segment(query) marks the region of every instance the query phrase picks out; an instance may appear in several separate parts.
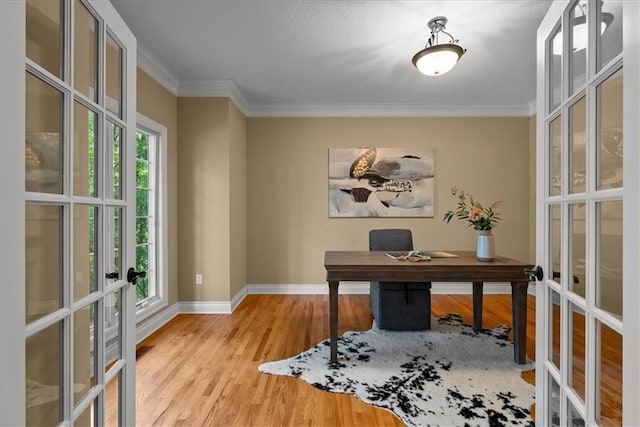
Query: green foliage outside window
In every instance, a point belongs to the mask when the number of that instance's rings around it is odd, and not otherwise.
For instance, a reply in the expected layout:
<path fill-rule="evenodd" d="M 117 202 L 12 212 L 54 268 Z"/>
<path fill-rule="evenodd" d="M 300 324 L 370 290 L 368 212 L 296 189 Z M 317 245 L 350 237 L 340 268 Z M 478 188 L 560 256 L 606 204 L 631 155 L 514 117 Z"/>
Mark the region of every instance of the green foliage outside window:
<path fill-rule="evenodd" d="M 137 131 L 136 136 L 136 234 L 135 238 L 136 246 L 136 271 L 149 271 L 149 258 L 152 253 L 150 238 L 150 229 L 149 204 L 150 200 L 149 175 L 149 135 Z M 88 159 L 89 195 L 96 197 L 96 174 L 95 113 L 89 111 L 88 118 Z M 119 126 L 113 126 L 113 161 L 113 198 L 120 199 L 120 155 L 121 149 L 120 138 L 121 134 Z M 91 288 L 97 289 L 93 286 L 96 282 L 96 263 L 95 256 L 96 230 L 95 215 L 89 215 L 89 227 L 90 267 L 89 276 L 92 283 Z M 114 233 L 113 264 L 114 271 L 118 271 L 120 267 L 120 216 L 117 209 L 114 216 Z M 136 301 L 139 302 L 149 297 L 149 276 L 138 280 L 136 288 Z"/>
<path fill-rule="evenodd" d="M 149 179 L 149 135 L 138 131 L 136 134 L 136 269 L 139 271 L 148 271 L 147 277 L 138 280 L 136 290 L 136 295 L 137 303 L 149 297 L 149 259 L 153 252 L 150 248 L 150 228 L 149 205 L 150 198 Z"/>

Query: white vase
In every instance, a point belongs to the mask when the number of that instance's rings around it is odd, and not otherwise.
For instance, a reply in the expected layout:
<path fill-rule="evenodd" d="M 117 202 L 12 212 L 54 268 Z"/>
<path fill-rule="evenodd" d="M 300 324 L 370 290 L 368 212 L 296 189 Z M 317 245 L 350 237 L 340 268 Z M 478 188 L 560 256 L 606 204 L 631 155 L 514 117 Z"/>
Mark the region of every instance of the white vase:
<path fill-rule="evenodd" d="M 495 249 L 494 238 L 490 230 L 478 230 L 477 245 L 477 259 L 480 261 L 493 261 L 495 257 Z"/>

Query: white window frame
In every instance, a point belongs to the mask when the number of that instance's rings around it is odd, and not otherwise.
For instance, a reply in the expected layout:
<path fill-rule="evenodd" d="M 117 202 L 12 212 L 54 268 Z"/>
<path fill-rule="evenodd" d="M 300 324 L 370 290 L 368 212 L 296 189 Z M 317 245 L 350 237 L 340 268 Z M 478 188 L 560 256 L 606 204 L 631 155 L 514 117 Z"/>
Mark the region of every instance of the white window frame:
<path fill-rule="evenodd" d="M 155 154 L 156 174 L 152 189 L 155 189 L 156 199 L 154 208 L 156 217 L 155 230 L 156 256 L 154 261 L 155 267 L 155 294 L 137 305 L 136 310 L 136 319 L 138 323 L 168 306 L 168 253 L 167 238 L 168 232 L 167 207 L 167 128 L 142 114 L 138 113 L 136 130 L 146 133 L 154 137 L 156 148 L 152 150 Z"/>

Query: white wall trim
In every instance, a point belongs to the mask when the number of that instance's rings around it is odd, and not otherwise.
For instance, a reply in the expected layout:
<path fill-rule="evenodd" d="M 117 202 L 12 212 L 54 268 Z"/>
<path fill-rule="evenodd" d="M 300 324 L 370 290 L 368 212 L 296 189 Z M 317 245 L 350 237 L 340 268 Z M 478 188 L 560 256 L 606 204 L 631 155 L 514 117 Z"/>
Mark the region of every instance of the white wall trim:
<path fill-rule="evenodd" d="M 277 294 L 300 295 L 317 295 L 328 294 L 328 284 L 251 284 L 247 286 L 249 294 Z M 369 294 L 369 282 L 363 283 L 354 282 L 352 283 L 341 283 L 338 289 L 340 294 Z"/>
<path fill-rule="evenodd" d="M 231 300 L 230 306 L 231 312 L 235 311 L 235 310 L 245 298 L 248 294 L 248 287 L 244 286 Z"/>
<path fill-rule="evenodd" d="M 179 302 L 179 314 L 232 314 L 231 306 L 231 302 L 215 301 L 210 302 Z"/>
<path fill-rule="evenodd" d="M 245 116 L 249 116 L 250 107 L 247 101 L 233 80 L 229 79 L 222 80 L 190 81 L 180 82 L 178 86 L 178 97 L 228 97 L 232 99 Z"/>
<path fill-rule="evenodd" d="M 138 41 L 137 48 L 137 62 L 138 66 L 161 85 L 175 95 L 178 95 L 178 83 L 180 79 L 168 69 L 152 54 L 143 46 Z"/>
<path fill-rule="evenodd" d="M 136 343 L 138 344 L 145 339 L 158 330 L 170 321 L 179 314 L 178 303 L 175 303 L 142 325 L 136 328 Z"/>
<path fill-rule="evenodd" d="M 534 99 L 530 101 L 529 106 L 529 116 L 533 116 L 537 114 L 537 101 L 538 100 Z"/>
<path fill-rule="evenodd" d="M 166 67 L 151 53 L 142 45 L 138 42 L 138 66 L 160 84 L 178 97 L 226 97 L 231 98 L 245 116 L 273 118 L 280 117 L 529 117 L 535 114 L 535 100 L 522 105 L 459 105 L 449 106 L 401 103 L 397 104 L 384 103 L 380 104 L 306 104 L 287 103 L 281 104 L 250 104 L 234 81 L 230 79 L 190 81 L 182 81 Z"/>
<path fill-rule="evenodd" d="M 521 105 L 505 105 L 501 106 L 487 105 L 466 105 L 454 106 L 411 104 L 393 104 L 386 103 L 382 104 L 290 104 L 252 105 L 246 114 L 250 117 L 527 117 L 531 116 L 529 104 Z"/>
<path fill-rule="evenodd" d="M 155 318 L 151 321 L 158 325 L 145 336 L 145 338 L 170 320 L 178 314 L 230 314 L 235 311 L 247 295 L 265 295 L 269 294 L 292 295 L 328 295 L 328 284 L 249 284 L 244 287 L 228 302 L 221 301 L 199 302 L 179 302 L 161 314 L 165 320 Z M 472 293 L 472 283 L 453 283 L 433 282 L 432 287 L 432 294 L 458 294 L 463 295 Z M 369 282 L 349 282 L 339 285 L 339 294 L 346 295 L 364 295 L 369 294 Z M 484 283 L 483 294 L 511 294 L 511 283 Z M 535 285 L 531 285 L 528 289 L 529 295 L 535 295 Z"/>

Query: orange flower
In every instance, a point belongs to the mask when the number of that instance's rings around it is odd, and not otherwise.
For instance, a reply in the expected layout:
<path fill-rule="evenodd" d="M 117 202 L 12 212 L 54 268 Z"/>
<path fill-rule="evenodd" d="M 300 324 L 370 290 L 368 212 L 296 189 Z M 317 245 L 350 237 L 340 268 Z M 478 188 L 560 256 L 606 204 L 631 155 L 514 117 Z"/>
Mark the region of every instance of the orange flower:
<path fill-rule="evenodd" d="M 472 222 L 476 222 L 481 220 L 484 218 L 484 214 L 482 210 L 476 207 L 472 207 L 469 212 L 469 220 Z"/>

